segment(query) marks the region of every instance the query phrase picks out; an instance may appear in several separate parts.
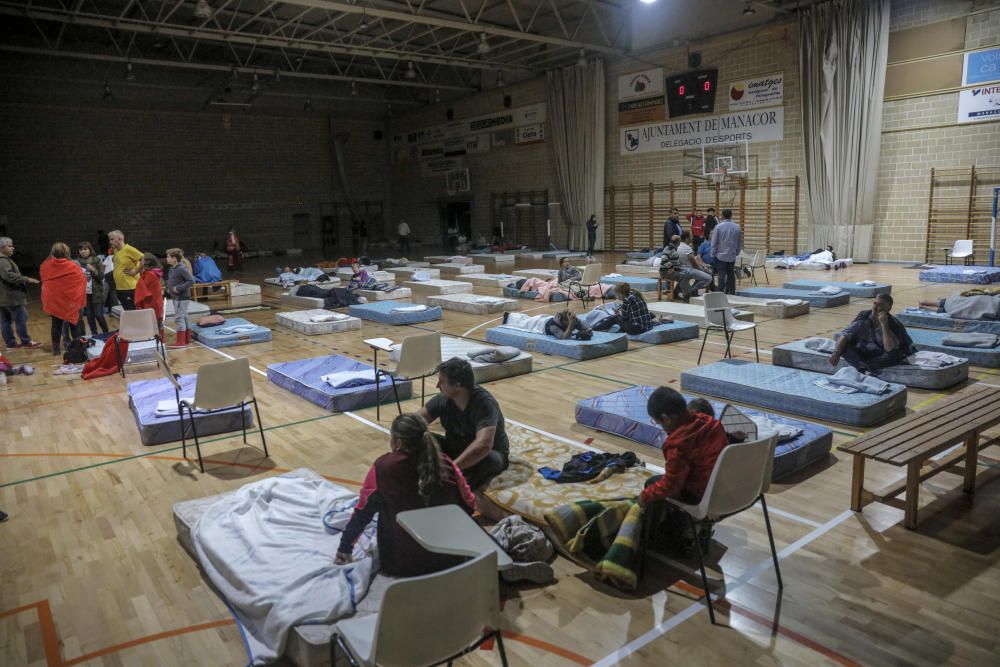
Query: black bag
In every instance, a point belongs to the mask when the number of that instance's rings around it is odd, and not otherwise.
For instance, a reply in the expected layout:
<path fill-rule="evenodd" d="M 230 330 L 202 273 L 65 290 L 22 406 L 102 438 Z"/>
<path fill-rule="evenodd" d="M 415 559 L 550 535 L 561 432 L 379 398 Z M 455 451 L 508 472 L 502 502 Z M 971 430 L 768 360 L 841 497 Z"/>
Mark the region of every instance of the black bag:
<path fill-rule="evenodd" d="M 87 349 L 95 344 L 94 341 L 86 337 L 72 339 L 68 345 L 63 355 L 63 361 L 67 364 L 78 364 L 88 362 Z"/>

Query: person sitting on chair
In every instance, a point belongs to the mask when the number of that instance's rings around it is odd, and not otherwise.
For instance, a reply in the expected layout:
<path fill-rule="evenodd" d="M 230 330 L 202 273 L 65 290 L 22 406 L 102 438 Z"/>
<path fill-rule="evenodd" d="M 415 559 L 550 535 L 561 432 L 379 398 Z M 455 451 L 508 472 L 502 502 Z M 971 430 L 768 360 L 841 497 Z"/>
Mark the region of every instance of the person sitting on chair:
<path fill-rule="evenodd" d="M 860 312 L 849 325 L 842 331 L 834 353 L 829 357 L 829 363 L 836 368 L 842 358 L 860 372 L 869 373 L 900 363 L 915 352 L 914 345 L 905 328 L 890 312 L 893 305 L 893 298 L 885 293 L 875 297 L 873 309 Z"/>
<path fill-rule="evenodd" d="M 377 459 L 367 473 L 354 511 L 342 535 L 334 563 L 340 565 L 352 562 L 352 546 L 377 513 L 379 517 L 377 528 L 377 539 L 380 570 L 390 576 L 408 577 L 432 573 L 457 565 L 465 558 L 429 552 L 418 544 L 397 522 L 396 517 L 400 512 L 427 507 L 455 504 L 471 515 L 476 509 L 475 498 L 458 466 L 440 450 L 437 439 L 428 429 L 427 422 L 417 414 L 409 413 L 397 416 L 390 429 L 390 451 Z"/>
<path fill-rule="evenodd" d="M 571 266 L 569 257 L 564 257 L 560 261 L 557 280 L 560 285 L 567 284 L 572 281 L 579 281 L 582 277 L 582 273 L 578 268 Z"/>
<path fill-rule="evenodd" d="M 690 301 L 692 286 L 692 278 L 684 261 L 680 256 L 677 250 L 680 244 L 680 237 L 676 235 L 671 238 L 670 242 L 663 250 L 659 271 L 661 279 L 676 282 L 673 297 L 682 299 L 686 303 Z"/>
<path fill-rule="evenodd" d="M 509 444 L 505 429 L 504 418 L 497 402 L 489 392 L 476 384 L 473 369 L 467 360 L 455 357 L 445 361 L 438 367 L 438 383 L 439 393 L 416 413 L 429 424 L 439 419 L 445 431 L 443 436 L 435 435 L 443 452 L 453 459 L 473 490 L 485 488 L 492 479 L 507 469 L 509 462 Z"/>

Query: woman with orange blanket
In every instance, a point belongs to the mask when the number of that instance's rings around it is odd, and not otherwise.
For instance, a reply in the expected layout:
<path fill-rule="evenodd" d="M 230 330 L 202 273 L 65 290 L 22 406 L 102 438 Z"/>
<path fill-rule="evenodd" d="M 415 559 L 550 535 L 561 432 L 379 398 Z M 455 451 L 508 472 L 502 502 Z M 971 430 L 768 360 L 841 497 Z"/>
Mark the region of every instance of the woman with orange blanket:
<path fill-rule="evenodd" d="M 51 316 L 52 355 L 61 355 L 61 339 L 64 323 L 69 325 L 72 338 L 77 338 L 83 335 L 81 311 L 86 306 L 86 277 L 78 264 L 71 259 L 70 248 L 64 243 L 58 242 L 53 245 L 49 256 L 40 266 L 40 274 L 42 285 L 41 295 L 43 311 Z"/>

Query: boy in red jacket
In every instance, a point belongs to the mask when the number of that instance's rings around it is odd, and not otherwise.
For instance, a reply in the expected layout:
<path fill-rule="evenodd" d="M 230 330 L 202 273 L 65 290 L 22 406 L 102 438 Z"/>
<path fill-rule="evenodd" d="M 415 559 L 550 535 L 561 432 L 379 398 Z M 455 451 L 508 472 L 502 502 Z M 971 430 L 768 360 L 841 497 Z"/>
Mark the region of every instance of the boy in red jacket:
<path fill-rule="evenodd" d="M 152 309 L 156 317 L 161 339 L 163 341 L 163 323 L 164 307 L 163 290 L 161 282 L 163 271 L 157 258 L 151 253 L 143 253 L 143 264 L 141 276 L 135 290 L 134 301 L 136 309 Z"/>

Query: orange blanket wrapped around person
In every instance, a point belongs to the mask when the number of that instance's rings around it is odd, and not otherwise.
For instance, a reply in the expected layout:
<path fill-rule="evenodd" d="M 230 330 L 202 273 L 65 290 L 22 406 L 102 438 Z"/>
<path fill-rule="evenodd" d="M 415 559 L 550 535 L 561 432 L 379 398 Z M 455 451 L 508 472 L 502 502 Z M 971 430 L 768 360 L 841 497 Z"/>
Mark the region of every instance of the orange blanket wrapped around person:
<path fill-rule="evenodd" d="M 162 271 L 157 268 L 144 270 L 136 287 L 134 300 L 136 309 L 153 309 L 158 323 L 162 323 L 164 311 L 163 289 L 161 283 Z"/>
<path fill-rule="evenodd" d="M 75 325 L 79 320 L 81 309 L 86 306 L 86 288 L 87 280 L 79 264 L 70 259 L 50 257 L 41 264 L 40 270 L 42 307 L 45 313 Z"/>

